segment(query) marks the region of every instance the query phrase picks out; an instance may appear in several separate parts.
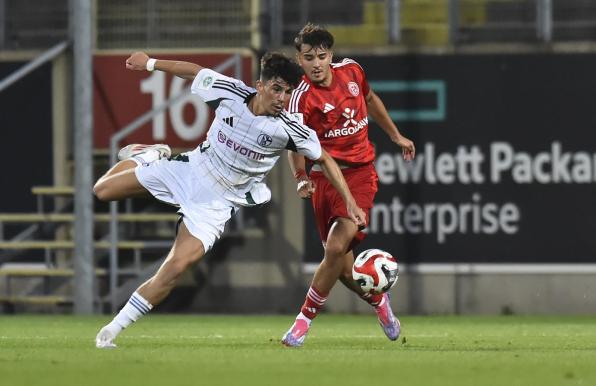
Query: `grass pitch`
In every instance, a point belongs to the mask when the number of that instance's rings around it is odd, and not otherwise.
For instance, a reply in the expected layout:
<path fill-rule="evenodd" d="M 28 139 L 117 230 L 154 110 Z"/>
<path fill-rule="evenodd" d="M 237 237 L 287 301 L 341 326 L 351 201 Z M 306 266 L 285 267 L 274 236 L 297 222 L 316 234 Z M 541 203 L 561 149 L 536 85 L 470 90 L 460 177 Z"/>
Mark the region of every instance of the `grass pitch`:
<path fill-rule="evenodd" d="M 395 343 L 386 339 L 373 316 L 353 316 L 321 315 L 315 322 L 304 347 L 297 349 L 284 348 L 278 341 L 292 322 L 293 316 L 181 316 L 149 315 L 122 333 L 117 342 L 119 346 L 116 350 L 99 350 L 94 347 L 95 334 L 111 317 L 32 316 L 0 316 L 0 386 L 36 385 L 144 385 L 318 385 L 417 385 L 498 386 L 525 385 L 596 385 L 596 317 L 402 317 L 402 337 Z"/>

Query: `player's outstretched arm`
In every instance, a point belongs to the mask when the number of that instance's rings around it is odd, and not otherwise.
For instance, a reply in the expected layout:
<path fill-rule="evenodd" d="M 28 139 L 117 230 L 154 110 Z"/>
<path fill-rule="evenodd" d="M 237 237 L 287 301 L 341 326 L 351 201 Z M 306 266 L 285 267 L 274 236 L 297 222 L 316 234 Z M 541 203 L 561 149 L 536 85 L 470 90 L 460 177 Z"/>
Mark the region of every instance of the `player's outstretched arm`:
<path fill-rule="evenodd" d="M 305 159 L 303 155 L 296 153 L 292 151 L 288 151 L 288 159 L 290 168 L 292 172 L 297 183 L 297 192 L 300 198 L 306 199 L 311 197 L 315 190 L 315 186 L 314 181 L 310 180 L 306 172 Z"/>
<path fill-rule="evenodd" d="M 194 63 L 181 61 L 155 59 L 149 57 L 145 52 L 134 52 L 126 61 L 126 68 L 130 70 L 141 71 L 149 71 L 158 70 L 163 71 L 187 80 L 193 80 L 203 67 Z"/>
<path fill-rule="evenodd" d="M 365 226 L 365 212 L 359 207 L 357 205 L 354 198 L 351 193 L 340 169 L 335 160 L 323 149 L 320 159 L 314 161 L 320 165 L 325 176 L 338 191 L 346 204 L 348 214 L 351 220 L 360 226 Z"/>
<path fill-rule="evenodd" d="M 415 147 L 413 142 L 401 134 L 389 115 L 381 99 L 371 90 L 366 97 L 366 100 L 369 114 L 375 121 L 386 133 L 392 141 L 401 147 L 403 158 L 407 161 L 412 160 L 415 156 Z"/>

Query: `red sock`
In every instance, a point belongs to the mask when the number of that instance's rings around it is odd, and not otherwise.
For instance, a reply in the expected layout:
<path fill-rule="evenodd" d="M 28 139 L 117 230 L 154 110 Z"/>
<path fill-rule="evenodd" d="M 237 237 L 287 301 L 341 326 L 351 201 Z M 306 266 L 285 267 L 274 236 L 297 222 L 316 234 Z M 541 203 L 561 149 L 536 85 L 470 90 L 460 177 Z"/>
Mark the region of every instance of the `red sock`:
<path fill-rule="evenodd" d="M 328 297 L 328 293 L 324 294 L 317 290 L 312 286 L 311 286 L 308 291 L 305 301 L 301 309 L 302 314 L 311 320 L 315 318 L 318 313 L 323 306 Z"/>
<path fill-rule="evenodd" d="M 376 307 L 380 304 L 383 298 L 383 294 L 373 294 L 365 293 L 367 294 L 360 295 L 361 299 L 362 299 L 371 305 L 371 306 Z"/>

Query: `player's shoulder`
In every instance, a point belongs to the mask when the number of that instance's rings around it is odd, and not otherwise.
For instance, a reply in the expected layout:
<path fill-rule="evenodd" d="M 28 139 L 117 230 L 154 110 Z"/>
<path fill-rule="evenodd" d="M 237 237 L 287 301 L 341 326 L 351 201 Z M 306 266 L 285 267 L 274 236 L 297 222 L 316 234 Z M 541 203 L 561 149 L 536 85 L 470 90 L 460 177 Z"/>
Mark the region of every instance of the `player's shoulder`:
<path fill-rule="evenodd" d="M 231 93 L 240 97 L 244 100 L 246 98 L 251 94 L 257 91 L 251 87 L 246 85 L 243 81 L 220 74 L 213 82 L 213 87 L 220 90 Z"/>
<path fill-rule="evenodd" d="M 246 85 L 243 81 L 227 76 L 208 68 L 202 68 L 199 72 L 193 82 L 192 89 L 194 93 L 206 92 L 210 91 L 225 95 L 231 98 L 236 99 L 244 100 L 256 91 L 255 89 Z"/>
<path fill-rule="evenodd" d="M 345 70 L 356 69 L 359 71 L 364 71 L 363 67 L 356 61 L 350 58 L 345 58 L 341 61 L 336 63 L 331 63 L 332 68 L 336 69 L 337 70 Z"/>
<path fill-rule="evenodd" d="M 291 113 L 287 111 L 282 111 L 276 118 L 277 123 L 292 137 L 299 137 L 305 139 L 309 137 L 311 129 L 304 125 L 302 122 L 300 113 Z"/>
<path fill-rule="evenodd" d="M 298 85 L 293 91 L 289 102 L 289 106 L 288 111 L 291 113 L 295 113 L 299 111 L 301 106 L 303 107 L 305 105 L 306 101 L 311 93 L 312 88 L 310 83 L 304 76 L 301 81 Z"/>

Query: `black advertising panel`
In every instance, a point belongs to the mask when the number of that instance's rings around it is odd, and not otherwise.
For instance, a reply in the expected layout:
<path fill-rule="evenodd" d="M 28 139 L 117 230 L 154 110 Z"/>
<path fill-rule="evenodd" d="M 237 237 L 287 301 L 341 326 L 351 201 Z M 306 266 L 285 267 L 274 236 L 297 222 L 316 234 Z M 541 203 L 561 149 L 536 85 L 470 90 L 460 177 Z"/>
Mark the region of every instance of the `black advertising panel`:
<path fill-rule="evenodd" d="M 2 200 L 0 206 L 0 212 L 21 212 L 35 210 L 35 198 L 31 193 L 31 186 L 36 185 L 48 185 L 52 183 L 52 113 L 51 64 L 46 64 L 15 83 L 0 93 L 0 135 L 5 166 L 0 176 L 0 184 L 2 188 Z M 4 79 L 28 62 L 0 62 L 0 80 Z"/>
<path fill-rule="evenodd" d="M 417 158 L 408 164 L 402 160 L 400 151 L 375 123 L 371 123 L 370 138 L 376 146 L 379 189 L 371 215 L 368 238 L 356 251 L 374 247 L 390 251 L 407 263 L 596 263 L 596 107 L 594 103 L 596 54 L 510 54 L 506 55 L 378 56 L 353 57 L 364 67 L 372 87 L 383 100 L 404 134 L 416 142 Z M 322 251 L 317 234 L 312 231 L 312 209 L 307 205 L 306 212 L 307 246 L 306 261 L 319 261 Z"/>

